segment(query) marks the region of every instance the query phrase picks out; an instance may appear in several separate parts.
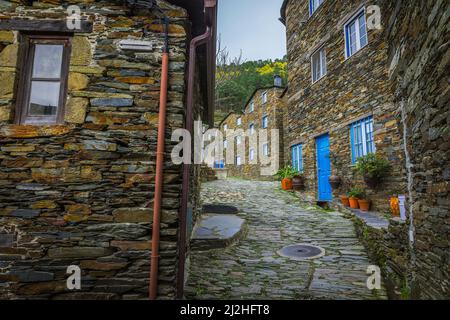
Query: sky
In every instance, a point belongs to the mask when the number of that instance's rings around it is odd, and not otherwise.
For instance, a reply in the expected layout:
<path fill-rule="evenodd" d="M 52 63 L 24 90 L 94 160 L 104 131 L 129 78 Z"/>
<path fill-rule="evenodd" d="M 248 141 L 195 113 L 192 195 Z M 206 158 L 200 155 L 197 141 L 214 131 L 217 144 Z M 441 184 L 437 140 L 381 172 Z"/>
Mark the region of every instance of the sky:
<path fill-rule="evenodd" d="M 278 20 L 280 16 L 280 10 L 283 0 L 219 0 L 219 13 L 218 33 L 221 37 L 222 47 L 226 46 L 229 52 L 231 57 L 238 57 L 242 48 L 243 58 L 248 61 L 282 58 L 286 53 L 286 43 L 285 28 L 283 24 Z"/>

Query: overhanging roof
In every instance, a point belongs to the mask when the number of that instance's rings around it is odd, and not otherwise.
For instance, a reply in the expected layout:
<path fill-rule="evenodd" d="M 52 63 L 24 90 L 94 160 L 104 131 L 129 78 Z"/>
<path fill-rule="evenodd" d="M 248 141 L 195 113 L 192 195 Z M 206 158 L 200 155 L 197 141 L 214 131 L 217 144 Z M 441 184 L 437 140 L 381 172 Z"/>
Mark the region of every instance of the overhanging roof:
<path fill-rule="evenodd" d="M 284 24 L 286 24 L 286 10 L 288 2 L 288 0 L 284 0 L 280 11 L 280 18 L 281 16 L 280 21 Z"/>

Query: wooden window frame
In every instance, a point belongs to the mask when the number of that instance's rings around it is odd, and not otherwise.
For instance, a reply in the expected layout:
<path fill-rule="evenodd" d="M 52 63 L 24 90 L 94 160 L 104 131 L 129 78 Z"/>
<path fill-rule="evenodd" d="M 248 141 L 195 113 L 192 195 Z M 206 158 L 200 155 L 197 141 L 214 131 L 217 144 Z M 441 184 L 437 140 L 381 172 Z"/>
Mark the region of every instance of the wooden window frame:
<path fill-rule="evenodd" d="M 302 173 L 304 172 L 303 167 L 303 146 L 302 144 L 298 144 L 291 147 L 292 155 L 292 164 L 293 168 Z"/>
<path fill-rule="evenodd" d="M 68 92 L 68 79 L 70 63 L 71 47 L 72 35 L 38 34 L 21 34 L 21 60 L 20 78 L 17 98 L 16 109 L 15 123 L 22 125 L 32 125 L 36 126 L 43 125 L 55 125 L 64 123 L 65 106 Z M 57 112 L 55 116 L 29 116 L 28 112 L 31 95 L 31 84 L 33 80 L 38 81 L 61 82 Z M 52 44 L 63 44 L 63 53 L 61 71 L 59 79 L 41 78 L 32 78 L 34 63 L 36 45 L 41 43 Z"/>
<path fill-rule="evenodd" d="M 264 91 L 261 96 L 262 100 L 262 104 L 266 104 L 268 101 L 268 91 Z"/>
<path fill-rule="evenodd" d="M 262 118 L 262 127 L 263 129 L 267 129 L 269 125 L 269 119 L 268 115 L 264 115 Z"/>
<path fill-rule="evenodd" d="M 323 3 L 326 0 L 317 0 L 317 6 L 315 6 L 315 4 L 316 0 L 309 0 L 309 15 L 311 18 L 314 14 L 319 8 Z"/>
<path fill-rule="evenodd" d="M 317 82 L 327 75 L 327 60 L 325 46 L 322 46 L 322 47 L 315 51 L 311 56 L 311 64 L 312 82 L 313 84 Z M 316 68 L 315 62 L 318 62 L 319 74 L 317 78 L 315 72 Z"/>
<path fill-rule="evenodd" d="M 357 13 L 350 18 L 344 25 L 345 47 L 345 58 L 348 59 L 354 55 L 365 47 L 369 44 L 369 38 L 367 26 L 367 17 L 366 13 L 365 8 L 360 9 Z M 360 24 L 359 17 L 364 16 L 365 26 L 366 44 L 362 45 L 361 41 Z M 352 53 L 350 34 L 350 26 L 355 23 L 356 50 Z"/>
<path fill-rule="evenodd" d="M 370 153 L 375 153 L 376 151 L 375 141 L 374 134 L 374 120 L 372 116 L 368 117 L 360 120 L 350 124 L 350 137 L 352 160 L 352 165 L 356 164 L 358 158 L 366 155 Z"/>

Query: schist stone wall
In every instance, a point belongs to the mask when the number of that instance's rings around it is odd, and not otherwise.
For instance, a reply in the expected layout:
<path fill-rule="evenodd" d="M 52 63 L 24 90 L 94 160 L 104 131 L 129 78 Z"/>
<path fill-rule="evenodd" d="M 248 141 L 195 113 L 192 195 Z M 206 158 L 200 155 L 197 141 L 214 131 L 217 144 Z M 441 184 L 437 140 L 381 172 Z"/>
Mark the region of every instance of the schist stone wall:
<path fill-rule="evenodd" d="M 353 16 L 369 5 L 366 1 L 353 0 L 349 1 L 330 0 L 324 2 L 310 18 L 308 1 L 288 1 L 286 11 L 289 81 L 284 129 L 284 153 L 286 161 L 291 162 L 291 147 L 302 143 L 303 155 L 303 166 L 306 183 L 304 196 L 311 200 L 318 200 L 318 190 L 316 138 L 329 133 L 330 141 L 330 151 L 334 156 L 331 166 L 332 174 L 339 176 L 343 181 L 341 187 L 333 192 L 334 201 L 339 201 L 339 196 L 345 194 L 353 186 L 360 186 L 367 190 L 368 197 L 372 202 L 372 210 L 389 212 L 389 197 L 396 193 L 406 192 L 406 185 L 402 139 L 399 130 L 400 123 L 399 110 L 393 102 L 393 98 L 388 81 L 387 48 L 383 29 L 368 29 L 368 45 L 347 59 L 345 53 L 345 41 L 344 26 Z M 389 160 L 392 166 L 392 171 L 377 190 L 367 188 L 361 177 L 354 173 L 351 153 L 350 124 L 369 116 L 373 116 L 375 145 L 377 153 Z M 312 83 L 311 56 L 322 47 L 326 50 L 327 72 L 325 76 L 316 82 Z M 371 1 L 370 5 L 380 5 L 383 1 Z"/>
<path fill-rule="evenodd" d="M 259 130 L 263 130 L 263 117 L 267 117 L 267 137 L 266 139 L 269 144 L 269 151 L 272 152 L 272 142 L 275 142 L 276 138 L 272 136 L 271 130 L 275 129 L 279 130 L 278 137 L 278 155 L 276 156 L 279 166 L 284 165 L 283 150 L 283 117 L 285 110 L 285 100 L 281 97 L 285 88 L 275 86 L 255 90 L 255 91 L 245 108 L 243 114 L 232 114 L 225 118 L 219 128 L 225 137 L 224 124 L 228 125 L 228 129 L 238 130 L 242 130 L 248 135 L 245 139 L 245 151 L 241 149 L 242 145 L 237 145 L 236 140 L 228 138 L 228 147 L 233 148 L 232 142 L 234 141 L 235 155 L 241 155 L 242 165 L 238 166 L 235 164 L 227 164 L 228 176 L 249 179 L 253 179 L 274 180 L 273 175 L 266 175 L 264 170 L 269 166 L 262 164 L 259 158 L 263 151 L 261 146 L 259 146 L 259 139 L 263 137 L 259 134 Z M 250 125 L 254 125 L 254 134 L 249 136 Z M 254 158 L 250 161 L 250 149 L 254 149 L 253 152 Z M 267 102 L 263 102 L 263 93 L 267 93 Z M 237 120 L 240 116 L 242 120 L 242 124 L 238 127 Z M 250 145 L 250 141 L 255 141 L 252 143 L 258 143 L 257 147 Z M 251 107 L 252 101 L 255 109 L 251 112 Z M 271 152 L 268 157 L 272 156 Z M 244 144 L 244 137 L 242 140 Z"/>
<path fill-rule="evenodd" d="M 83 15 L 93 22 L 93 33 L 73 35 L 66 109 L 63 126 L 25 126 L 13 124 L 18 83 L 21 73 L 18 63 L 20 33 L 16 31 L 0 31 L 0 178 L 0 298 L 38 298 L 135 299 L 146 298 L 148 294 L 155 167 L 163 27 L 158 19 L 150 15 L 138 16 L 131 14 L 121 1 L 72 1 L 81 5 Z M 164 298 L 174 298 L 176 272 L 179 202 L 181 191 L 181 168 L 170 163 L 170 143 L 168 142 L 164 178 L 159 295 Z M 189 22 L 186 11 L 162 1 L 158 2 L 170 19 L 170 67 L 167 122 L 167 142 L 173 130 L 184 126 L 184 112 L 187 29 Z M 32 7 L 2 1 L 0 19 L 20 18 L 37 19 L 66 19 L 66 10 L 54 1 L 33 2 Z M 154 51 L 146 52 L 121 51 L 117 43 L 124 38 L 142 39 L 153 41 Z M 71 293 L 66 287 L 66 270 L 69 265 L 79 265 L 82 270 L 82 290 Z"/>
<path fill-rule="evenodd" d="M 449 299 L 450 295 L 450 154 L 449 74 L 450 67 L 449 32 L 449 20 L 450 4 L 446 1 L 435 1 L 427 2 L 417 0 L 407 3 L 400 1 L 389 1 L 384 20 L 389 47 L 389 71 L 390 85 L 395 92 L 396 108 L 401 112 L 402 126 L 400 127 L 405 138 L 405 149 L 409 191 L 412 204 L 409 208 L 411 239 L 411 263 L 413 271 L 411 285 L 412 296 L 416 298 Z"/>

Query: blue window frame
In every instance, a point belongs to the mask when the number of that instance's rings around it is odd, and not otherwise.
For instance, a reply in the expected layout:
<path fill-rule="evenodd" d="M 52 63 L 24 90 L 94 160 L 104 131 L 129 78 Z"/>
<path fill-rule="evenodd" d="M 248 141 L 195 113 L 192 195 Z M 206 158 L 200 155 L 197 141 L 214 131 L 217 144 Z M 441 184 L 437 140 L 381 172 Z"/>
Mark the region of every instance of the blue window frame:
<path fill-rule="evenodd" d="M 292 164 L 293 168 L 300 172 L 303 172 L 303 163 L 302 148 L 302 144 L 299 144 L 292 147 Z"/>
<path fill-rule="evenodd" d="M 372 116 L 366 118 L 359 121 L 355 122 L 350 125 L 351 150 L 352 152 L 352 163 L 355 164 L 358 158 L 366 155 L 370 153 L 375 153 L 376 149 L 374 139 L 373 120 Z"/>
<path fill-rule="evenodd" d="M 262 128 L 265 129 L 268 127 L 268 116 L 264 116 L 262 119 Z"/>
<path fill-rule="evenodd" d="M 311 17 L 314 13 L 325 0 L 310 0 L 309 3 L 309 11 Z"/>
<path fill-rule="evenodd" d="M 368 39 L 366 21 L 365 11 L 363 9 L 357 16 L 348 22 L 345 26 L 345 31 L 346 53 L 346 58 L 349 58 L 368 44 Z"/>

